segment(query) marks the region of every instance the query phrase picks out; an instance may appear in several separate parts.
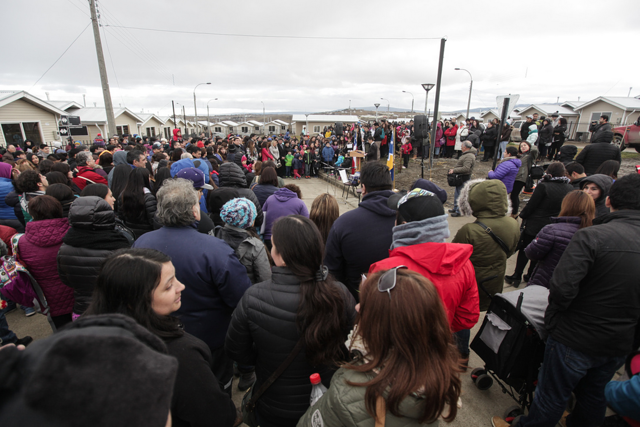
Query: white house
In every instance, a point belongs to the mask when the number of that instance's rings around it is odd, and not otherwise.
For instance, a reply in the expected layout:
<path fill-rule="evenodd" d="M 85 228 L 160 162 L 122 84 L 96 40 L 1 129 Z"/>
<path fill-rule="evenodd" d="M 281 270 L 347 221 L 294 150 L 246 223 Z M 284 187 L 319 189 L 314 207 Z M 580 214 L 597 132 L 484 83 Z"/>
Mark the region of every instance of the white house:
<path fill-rule="evenodd" d="M 294 134 L 299 135 L 305 134 L 314 135 L 320 134 L 324 129 L 324 127 L 334 126 L 336 122 L 341 122 L 345 127 L 348 123 L 350 125 L 359 121 L 359 117 L 355 115 L 333 115 L 293 114 L 292 119 L 291 128 Z"/>
<path fill-rule="evenodd" d="M 640 114 L 640 97 L 616 97 L 600 96 L 577 107 L 575 111 L 580 114 L 580 118 L 577 131 L 585 138 L 591 121 L 598 121 L 601 115 L 607 115 L 612 126 L 621 126 L 635 122 Z"/>
<path fill-rule="evenodd" d="M 69 114 L 67 112 L 24 91 L 8 91 L 0 93 L 0 126 L 2 130 L 0 134 L 0 145 L 5 146 L 11 143 L 18 144 L 27 139 L 32 140 L 36 145 L 60 139 L 58 124 L 61 116 Z"/>

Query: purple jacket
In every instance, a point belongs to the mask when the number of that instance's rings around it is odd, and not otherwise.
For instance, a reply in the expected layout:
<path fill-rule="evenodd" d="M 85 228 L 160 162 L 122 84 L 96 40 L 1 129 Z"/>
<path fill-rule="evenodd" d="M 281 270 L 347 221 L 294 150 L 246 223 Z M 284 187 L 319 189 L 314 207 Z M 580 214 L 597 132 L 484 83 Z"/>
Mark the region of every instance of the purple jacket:
<path fill-rule="evenodd" d="M 20 238 L 18 245 L 18 257 L 33 276 L 42 289 L 50 307 L 52 316 L 64 315 L 72 312 L 74 304 L 74 293 L 73 289 L 63 284 L 57 271 L 57 255 L 63 239 L 69 228 L 68 217 L 55 219 L 32 221 L 26 224 L 26 234 Z"/>
<path fill-rule="evenodd" d="M 309 216 L 308 210 L 304 202 L 297 197 L 297 194 L 286 188 L 281 188 L 272 195 L 268 197 L 263 206 L 263 211 L 265 214 L 265 221 L 264 239 L 271 239 L 271 231 L 274 223 L 281 217 L 291 215 L 302 215 L 308 218 Z"/>
<path fill-rule="evenodd" d="M 515 180 L 515 179 L 522 164 L 520 160 L 516 158 L 510 158 L 502 162 L 497 166 L 495 171 L 491 171 L 487 174 L 489 179 L 496 179 L 500 180 L 506 185 L 507 193 L 511 193 Z"/>
<path fill-rule="evenodd" d="M 581 221 L 580 217 L 554 217 L 552 223 L 543 227 L 532 242 L 525 249 L 525 253 L 530 260 L 537 260 L 538 263 L 527 285 L 539 285 L 548 288 L 555 269 L 561 257 L 572 238 L 578 229 Z"/>

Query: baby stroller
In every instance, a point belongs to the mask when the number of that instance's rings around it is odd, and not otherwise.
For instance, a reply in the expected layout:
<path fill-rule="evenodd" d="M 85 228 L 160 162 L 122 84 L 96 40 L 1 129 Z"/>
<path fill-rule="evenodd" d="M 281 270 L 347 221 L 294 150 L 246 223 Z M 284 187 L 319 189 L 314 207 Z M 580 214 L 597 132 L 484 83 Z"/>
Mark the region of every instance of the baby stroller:
<path fill-rule="evenodd" d="M 479 390 L 488 390 L 492 385 L 494 380 L 499 384 L 503 392 L 509 394 L 518 404 L 506 410 L 503 418 L 509 422 L 523 413 L 531 405 L 540 367 L 543 361 L 545 346 L 544 341 L 547 335 L 544 326 L 544 314 L 548 304 L 549 291 L 546 287 L 532 285 L 520 290 L 493 296 L 481 328 L 471 344 L 471 348 L 485 363 L 485 368 L 475 368 L 471 374 L 472 379 Z"/>

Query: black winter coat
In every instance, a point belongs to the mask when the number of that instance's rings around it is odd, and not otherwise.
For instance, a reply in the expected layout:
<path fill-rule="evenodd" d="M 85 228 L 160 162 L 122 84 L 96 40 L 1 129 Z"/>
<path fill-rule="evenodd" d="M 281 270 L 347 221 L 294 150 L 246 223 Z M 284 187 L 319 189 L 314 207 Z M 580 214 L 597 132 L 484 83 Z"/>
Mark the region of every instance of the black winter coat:
<path fill-rule="evenodd" d="M 565 140 L 565 133 L 567 129 L 566 125 L 560 125 L 560 124 L 553 128 L 553 143 L 557 145 L 558 146 L 562 146 Z"/>
<path fill-rule="evenodd" d="M 262 206 L 259 201 L 254 192 L 247 187 L 247 183 L 245 175 L 240 167 L 233 163 L 225 162 L 220 166 L 219 177 L 220 187 L 234 188 L 238 193 L 238 197 L 243 197 L 248 199 L 254 203 L 257 211 L 257 216 L 255 222 L 255 227 L 258 228 L 262 225 L 264 216 L 262 210 Z"/>
<path fill-rule="evenodd" d="M 484 147 L 492 147 L 495 145 L 498 132 L 497 128 L 494 126 L 490 127 L 492 128 L 487 128 L 483 134 L 481 135 L 480 139 Z"/>
<path fill-rule="evenodd" d="M 620 210 L 595 219 L 593 226 L 577 231 L 565 251 L 551 279 L 549 302 L 545 315 L 545 326 L 555 340 L 575 350 L 594 356 L 624 356 L 640 345 L 640 251 L 640 210 Z"/>
<path fill-rule="evenodd" d="M 122 197 L 117 205 L 118 215 L 125 225 L 133 231 L 136 239 L 147 232 L 152 231 L 161 227 L 156 217 L 157 205 L 157 201 L 154 195 L 150 193 L 144 193 L 144 199 L 145 207 L 144 211 L 139 212 L 138 216 L 134 218 L 127 218 L 122 211 Z"/>
<path fill-rule="evenodd" d="M 69 222 L 71 227 L 63 239 L 63 243 L 59 250 L 57 257 L 57 267 L 60 278 L 63 283 L 74 290 L 75 301 L 73 310 L 74 314 L 83 314 L 90 303 L 100 269 L 106 257 L 114 250 L 128 248 L 129 244 L 126 238 L 115 229 L 115 215 L 110 206 L 101 198 L 94 196 L 78 198 L 72 205 L 69 214 Z"/>
<path fill-rule="evenodd" d="M 255 366 L 257 380 L 254 386 L 257 390 L 261 385 L 282 363 L 292 351 L 300 337 L 296 321 L 297 313 L 300 300 L 300 280 L 285 267 L 272 267 L 272 280 L 253 285 L 247 290 L 234 311 L 225 342 L 225 349 L 230 358 L 241 364 Z M 304 347 L 287 369 L 266 391 L 257 402 L 257 411 L 272 424 L 282 426 L 294 426 L 309 407 L 311 387 L 309 376 L 314 373 L 319 373 L 324 384 L 328 387 L 336 367 L 322 366 L 312 366 L 307 362 Z M 355 319 L 355 301 L 342 283 L 334 282 L 344 297 L 345 311 L 350 329 Z M 349 330 L 344 330 L 345 341 Z"/>
<path fill-rule="evenodd" d="M 621 153 L 619 148 L 615 145 L 611 144 L 608 142 L 602 142 L 600 143 L 593 143 L 586 146 L 578 155 L 575 159 L 575 161 L 583 166 L 587 175 L 591 175 L 595 173 L 599 166 L 607 160 L 615 160 L 621 163 Z"/>
<path fill-rule="evenodd" d="M 550 178 L 547 174 L 539 182 L 534 191 L 530 200 L 518 216 L 526 220 L 525 233 L 531 236 L 537 235 L 544 226 L 551 223 L 551 218 L 559 215 L 561 208 L 562 201 L 566 194 L 574 190 L 573 186 L 564 177 L 556 178 Z"/>
<path fill-rule="evenodd" d="M 537 144 L 539 147 L 545 145 L 550 145 L 552 141 L 553 131 L 553 127 L 550 123 L 546 123 L 548 124 L 542 126 L 539 131 L 538 133 L 538 137 Z"/>

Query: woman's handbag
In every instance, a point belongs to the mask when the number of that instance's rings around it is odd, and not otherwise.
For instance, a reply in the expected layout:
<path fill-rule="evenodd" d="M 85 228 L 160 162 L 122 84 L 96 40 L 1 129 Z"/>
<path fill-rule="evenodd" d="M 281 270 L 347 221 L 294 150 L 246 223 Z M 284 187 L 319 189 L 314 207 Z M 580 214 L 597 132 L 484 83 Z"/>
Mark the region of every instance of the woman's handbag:
<path fill-rule="evenodd" d="M 449 185 L 449 186 L 456 187 L 463 185 L 465 182 L 469 180 L 470 176 L 471 175 L 465 174 L 461 174 L 451 173 L 447 175 L 447 181 Z"/>
<path fill-rule="evenodd" d="M 258 427 L 255 411 L 256 403 L 257 401 L 264 393 L 290 365 L 301 350 L 304 344 L 303 340 L 301 337 L 287 358 L 269 378 L 263 383 L 259 389 L 254 392 L 254 386 L 252 386 L 242 399 L 242 406 L 243 422 L 250 427 Z"/>

